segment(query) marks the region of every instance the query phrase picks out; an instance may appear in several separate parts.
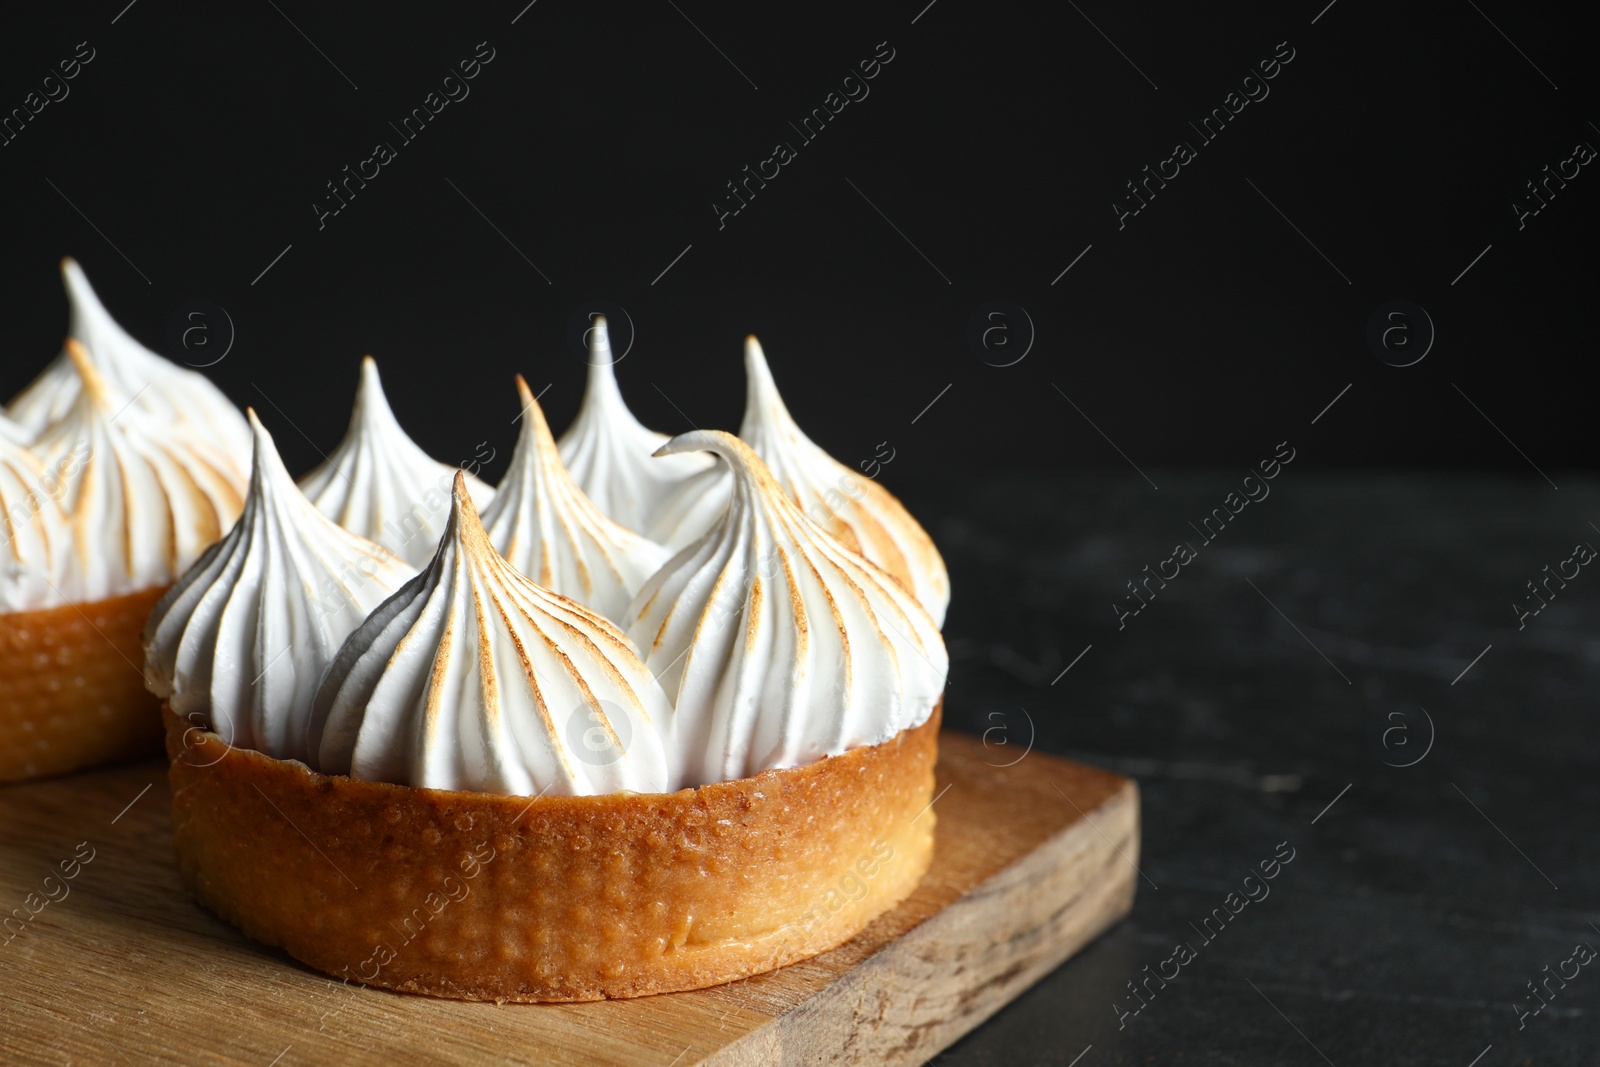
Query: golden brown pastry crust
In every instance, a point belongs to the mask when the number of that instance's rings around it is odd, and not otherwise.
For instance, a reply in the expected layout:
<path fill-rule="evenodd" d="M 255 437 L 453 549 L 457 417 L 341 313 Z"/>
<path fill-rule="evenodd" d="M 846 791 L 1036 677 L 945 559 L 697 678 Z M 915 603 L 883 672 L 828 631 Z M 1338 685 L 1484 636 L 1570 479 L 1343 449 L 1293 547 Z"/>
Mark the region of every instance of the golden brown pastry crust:
<path fill-rule="evenodd" d="M 167 588 L 160 587 L 102 600 L 53 608 L 0 614 L 0 781 L 12 781 L 53 775 L 159 751 L 162 731 L 158 700 L 144 689 L 141 631 L 151 609 Z"/>
<path fill-rule="evenodd" d="M 300 764 L 237 748 L 165 711 L 177 852 L 182 880 L 200 901 L 250 935 L 340 979 L 470 1001 L 583 1001 L 702 988 L 766 971 L 836 947 L 908 895 L 930 863 L 935 816 L 931 809 L 940 709 L 927 722 L 884 743 L 798 767 L 675 793 L 531 798 L 428 789 L 321 775 Z"/>

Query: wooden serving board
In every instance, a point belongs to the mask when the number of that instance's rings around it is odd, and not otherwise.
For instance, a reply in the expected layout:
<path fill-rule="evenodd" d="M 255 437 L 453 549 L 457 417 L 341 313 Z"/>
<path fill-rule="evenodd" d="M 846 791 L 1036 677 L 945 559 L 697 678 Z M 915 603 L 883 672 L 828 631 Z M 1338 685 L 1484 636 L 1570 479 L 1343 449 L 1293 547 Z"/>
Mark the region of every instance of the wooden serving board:
<path fill-rule="evenodd" d="M 703 991 L 577 1005 L 498 1005 L 438 1000 L 340 984 L 248 939 L 192 901 L 179 882 L 171 851 L 165 762 L 146 762 L 46 782 L 0 788 L 0 915 L 12 918 L 0 932 L 0 1059 L 7 1063 L 209 1063 L 261 1067 L 313 1064 L 492 1063 L 669 1067 L 795 1064 L 920 1064 L 973 1028 L 1128 912 L 1134 897 L 1139 840 L 1138 789 L 1129 778 L 1034 752 L 1008 767 L 1009 752 L 947 730 L 940 739 L 935 854 L 930 872 L 908 900 L 840 949 L 778 971 Z"/>

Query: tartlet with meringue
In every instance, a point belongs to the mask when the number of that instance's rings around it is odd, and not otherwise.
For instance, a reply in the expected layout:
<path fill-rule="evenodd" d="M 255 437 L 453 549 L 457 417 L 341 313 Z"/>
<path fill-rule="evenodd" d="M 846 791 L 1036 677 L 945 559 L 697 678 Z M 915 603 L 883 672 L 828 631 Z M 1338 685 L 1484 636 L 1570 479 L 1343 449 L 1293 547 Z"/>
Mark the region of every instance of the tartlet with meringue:
<path fill-rule="evenodd" d="M 142 686 L 140 630 L 153 603 L 237 517 L 243 496 L 247 433 L 241 415 L 208 380 L 147 350 L 118 326 L 98 300 L 79 266 L 68 258 L 61 267 L 71 307 L 70 333 L 62 352 L 6 409 L 0 431 L 0 782 L 57 774 L 157 750 L 162 732 L 157 704 Z"/>
<path fill-rule="evenodd" d="M 431 559 L 353 626 L 353 610 L 319 615 L 300 592 L 345 569 L 341 552 L 371 552 L 292 486 L 259 426 L 244 520 L 161 602 L 144 633 L 150 685 L 166 702 L 176 847 L 183 881 L 202 902 L 252 936 L 340 979 L 475 1001 L 580 1001 L 700 988 L 770 970 L 840 945 L 910 893 L 931 860 L 933 775 L 947 658 L 937 624 L 906 585 L 807 515 L 753 448 L 727 432 L 652 435 L 625 412 L 600 327 L 590 338 L 608 363 L 590 372 L 589 427 L 576 429 L 589 470 L 675 468 L 657 487 L 645 476 L 601 506 L 553 440 L 537 401 L 519 378 L 523 425 L 509 472 L 482 515 L 465 474 L 455 475 L 446 521 Z M 716 468 L 726 472 L 721 512 L 677 555 L 642 533 L 686 480 Z M 322 627 L 281 642 L 228 620 L 270 617 Z M 280 555 L 318 562 L 297 581 L 268 581 L 265 568 Z M 252 676 L 284 680 L 246 694 Z"/>

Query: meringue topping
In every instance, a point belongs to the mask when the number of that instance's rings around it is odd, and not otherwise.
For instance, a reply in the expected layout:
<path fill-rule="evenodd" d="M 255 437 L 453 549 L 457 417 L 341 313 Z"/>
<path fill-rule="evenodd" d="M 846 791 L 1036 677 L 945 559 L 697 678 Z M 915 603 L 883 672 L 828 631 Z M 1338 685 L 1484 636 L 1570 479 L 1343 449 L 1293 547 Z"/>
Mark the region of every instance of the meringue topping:
<path fill-rule="evenodd" d="M 745 340 L 747 400 L 739 437 L 759 455 L 794 502 L 837 539 L 894 576 L 917 597 L 940 627 L 949 602 L 949 579 L 944 563 L 930 537 L 897 499 L 876 481 L 862 477 L 831 457 L 803 433 L 782 401 L 759 341 L 752 335 Z M 674 551 L 692 542 L 718 519 L 731 490 L 731 475 L 721 466 L 682 483 L 672 498 L 661 503 L 648 533 Z"/>
<path fill-rule="evenodd" d="M 510 465 L 482 519 L 491 544 L 512 566 L 547 589 L 573 599 L 610 618 L 619 617 L 639 587 L 670 555 L 667 549 L 631 531 L 602 514 L 577 485 L 562 462 L 539 403 L 520 374 L 515 380 L 523 407 L 522 426 Z"/>
<path fill-rule="evenodd" d="M 31 452 L 0 434 L 0 613 L 58 606 L 68 595 L 64 566 L 70 541 L 66 517 L 57 500 L 61 486 L 59 476 Z"/>
<path fill-rule="evenodd" d="M 250 438 L 245 422 L 232 402 L 203 374 L 177 365 L 146 348 L 124 330 L 101 303 L 80 266 L 72 258 L 64 258 L 60 267 L 70 306 L 69 336 L 80 342 L 107 390 L 161 421 L 182 426 L 185 432 L 212 447 L 212 464 L 226 468 L 241 486 L 247 479 Z M 9 405 L 9 417 L 35 435 L 70 411 L 80 391 L 80 378 L 65 348 Z"/>
<path fill-rule="evenodd" d="M 731 492 L 719 523 L 700 540 L 671 560 L 643 586 L 625 615 L 626 629 L 674 702 L 670 760 L 683 786 L 746 777 L 767 769 L 800 765 L 859 746 L 880 743 L 927 720 L 943 690 L 949 660 L 936 624 L 909 591 L 806 516 L 748 444 L 722 431 L 696 431 L 677 436 L 659 451 L 664 455 L 704 449 L 720 457 L 732 471 Z"/>
<path fill-rule="evenodd" d="M 96 600 L 167 584 L 189 567 L 240 513 L 243 483 L 231 469 L 211 465 L 215 450 L 190 434 L 185 424 L 161 422 L 106 383 L 79 341 L 66 341 L 67 355 L 81 380 L 71 407 L 42 432 L 31 448 L 60 479 L 60 502 L 68 517 L 68 571 L 75 579 L 72 600 Z"/>
<path fill-rule="evenodd" d="M 277 758 L 307 761 L 306 732 L 318 683 L 348 634 L 415 572 L 388 549 L 336 525 L 305 498 L 282 463 L 271 436 L 250 410 L 247 414 L 254 441 L 251 481 L 241 516 L 229 534 L 180 579 L 155 607 L 144 631 L 146 686 L 182 717 L 198 712 L 228 742 Z"/>
<path fill-rule="evenodd" d="M 497 554 L 480 522 L 462 474 L 456 476 L 447 528 L 431 563 L 352 633 L 325 677 L 316 700 L 310 741 L 323 773 L 416 786 L 521 795 L 552 794 L 593 795 L 625 790 L 659 793 L 667 787 L 668 772 L 661 732 L 672 716 L 666 695 L 617 628 L 595 613 L 530 581 Z"/>
<path fill-rule="evenodd" d="M 448 517 L 451 485 L 456 468 L 429 457 L 402 429 L 385 396 L 374 359 L 364 356 L 352 416 L 343 442 L 315 468 L 300 479 L 300 487 L 320 511 L 347 529 L 393 549 L 415 569 L 431 560 Z M 494 497 L 493 487 L 468 474 L 468 486 L 476 504 L 483 507 Z"/>
<path fill-rule="evenodd" d="M 603 513 L 634 532 L 647 533 L 655 510 L 687 477 L 715 466 L 714 460 L 702 455 L 687 455 L 665 460 L 652 460 L 651 455 L 669 436 L 644 427 L 626 406 L 617 383 L 605 317 L 596 315 L 588 332 L 588 374 L 585 392 L 577 417 L 559 441 L 559 452 L 575 482 Z"/>
<path fill-rule="evenodd" d="M 17 445 L 26 445 L 32 440 L 33 434 L 25 427 L 9 418 L 4 410 L 0 408 L 0 442 L 6 442 Z"/>

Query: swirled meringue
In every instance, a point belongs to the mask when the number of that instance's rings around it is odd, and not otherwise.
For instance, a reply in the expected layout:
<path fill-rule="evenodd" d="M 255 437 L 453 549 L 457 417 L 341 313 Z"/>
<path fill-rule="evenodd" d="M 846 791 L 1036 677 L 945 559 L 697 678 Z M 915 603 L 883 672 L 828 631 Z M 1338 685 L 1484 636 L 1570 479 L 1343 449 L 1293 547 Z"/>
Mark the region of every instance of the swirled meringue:
<path fill-rule="evenodd" d="M 880 743 L 927 720 L 943 690 L 949 659 L 935 623 L 909 591 L 806 517 L 750 446 L 723 431 L 693 431 L 662 446 L 662 455 L 704 449 L 721 457 L 733 472 L 731 497 L 717 525 L 648 580 L 628 609 L 624 625 L 674 702 L 670 757 L 682 786 L 746 777 L 767 769 L 797 766 L 859 746 Z"/>
<path fill-rule="evenodd" d="M 456 468 L 431 458 L 403 431 L 384 394 L 375 361 L 369 356 L 362 358 L 359 383 L 350 422 L 344 439 L 324 461 L 300 479 L 300 488 L 321 512 L 349 530 L 391 548 L 416 569 L 426 565 L 433 556 L 448 516 L 451 482 Z M 476 504 L 483 507 L 494 497 L 493 487 L 468 474 L 468 486 Z"/>
<path fill-rule="evenodd" d="M 521 375 L 515 377 L 523 409 L 523 421 L 516 449 L 494 499 L 482 513 L 483 525 L 494 548 L 518 570 L 542 586 L 594 609 L 609 619 L 620 616 L 639 587 L 670 555 L 667 549 L 631 531 L 602 514 L 576 484 L 562 462 L 540 406 Z"/>
<path fill-rule="evenodd" d="M 759 455 L 794 502 L 837 539 L 891 574 L 915 595 L 940 627 L 949 602 L 949 579 L 942 557 L 926 532 L 897 499 L 874 480 L 864 478 L 832 458 L 803 433 L 782 401 L 759 341 L 752 335 L 745 340 L 747 399 L 739 436 Z M 733 485 L 729 471 L 720 466 L 682 482 L 670 498 L 661 503 L 647 532 L 656 540 L 675 550 L 692 542 L 718 520 Z"/>
<path fill-rule="evenodd" d="M 71 338 L 66 343 L 68 357 L 82 381 L 70 408 L 39 435 L 32 448 L 61 481 L 60 500 L 69 520 L 68 571 L 74 577 L 72 600 L 96 600 L 167 584 L 189 567 L 240 514 L 243 483 L 232 469 L 212 465 L 214 450 L 188 433 L 184 425 L 161 422 L 105 383 L 81 343 Z"/>
<path fill-rule="evenodd" d="M 247 479 L 251 436 L 236 406 L 206 377 L 155 354 L 129 335 L 112 317 L 97 296 L 80 266 L 70 257 L 62 260 L 61 270 L 70 305 L 69 335 L 83 346 L 106 388 L 155 418 L 181 427 L 187 434 L 213 447 L 212 465 L 229 468 L 241 486 Z M 70 411 L 80 391 L 80 379 L 65 348 L 34 381 L 13 399 L 8 408 L 10 417 L 35 436 Z"/>
<path fill-rule="evenodd" d="M 57 606 L 70 596 L 64 587 L 70 584 L 64 572 L 70 541 L 67 519 L 58 502 L 59 480 L 36 455 L 0 434 L 0 613 Z"/>
<path fill-rule="evenodd" d="M 202 557 L 156 605 L 144 630 L 146 686 L 181 716 L 200 712 L 213 730 L 235 745 L 281 759 L 308 761 L 305 736 L 318 683 L 349 633 L 415 572 L 387 548 L 346 530 L 321 514 L 302 494 L 283 465 L 270 435 L 250 410 L 247 414 L 255 442 L 250 486 L 242 514 L 230 533 Z"/>
<path fill-rule="evenodd" d="M 689 455 L 663 460 L 650 457 L 669 436 L 644 427 L 626 406 L 617 383 L 605 317 L 596 315 L 588 332 L 588 377 L 578 415 L 558 442 L 560 455 L 575 482 L 603 513 L 634 532 L 646 533 L 660 503 L 674 493 L 680 481 L 716 465 L 708 456 Z"/>
<path fill-rule="evenodd" d="M 432 562 L 352 633 L 325 677 L 316 700 L 311 737 L 323 773 L 416 786 L 522 795 L 541 794 L 595 795 L 625 790 L 654 793 L 665 790 L 669 773 L 660 732 L 672 714 L 667 697 L 620 631 L 597 614 L 528 580 L 496 553 L 482 527 L 462 475 L 457 474 L 447 528 Z"/>

